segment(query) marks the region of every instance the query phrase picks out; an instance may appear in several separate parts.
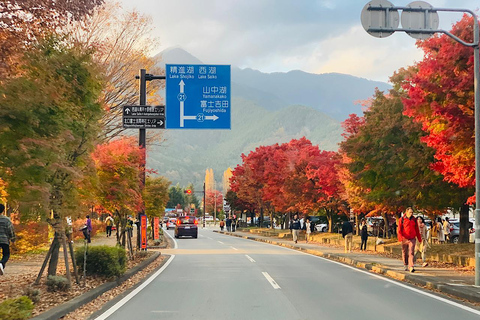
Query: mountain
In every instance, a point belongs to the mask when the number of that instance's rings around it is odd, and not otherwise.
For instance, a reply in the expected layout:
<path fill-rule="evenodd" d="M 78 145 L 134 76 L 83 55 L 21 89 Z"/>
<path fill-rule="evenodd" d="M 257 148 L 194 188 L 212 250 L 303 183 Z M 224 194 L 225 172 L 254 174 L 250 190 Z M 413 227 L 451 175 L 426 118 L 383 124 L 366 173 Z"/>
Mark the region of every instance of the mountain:
<path fill-rule="evenodd" d="M 151 147 L 148 151 L 147 166 L 154 169 L 171 180 L 173 184 L 180 183 L 183 187 L 191 181 L 197 190 L 201 190 L 206 168 L 213 168 L 219 186 L 224 172 L 229 167 L 233 168 L 241 161 L 241 153 L 247 154 L 258 146 L 287 142 L 292 139 L 304 136 L 324 150 L 337 150 L 343 130 L 340 123 L 351 113 L 361 114 L 360 106 L 355 106 L 355 101 L 367 99 L 373 95 L 375 87 L 385 90 L 391 87 L 387 84 L 342 74 L 312 74 L 300 71 L 293 71 L 286 73 L 273 73 L 267 74 L 253 69 L 242 69 L 232 66 L 232 104 L 231 108 L 232 130 L 164 130 L 165 141 L 159 146 Z M 159 54 L 162 58 L 161 67 L 166 63 L 191 64 L 202 64 L 202 62 L 181 48 L 171 48 Z M 163 96 L 165 92 L 158 92 Z"/>

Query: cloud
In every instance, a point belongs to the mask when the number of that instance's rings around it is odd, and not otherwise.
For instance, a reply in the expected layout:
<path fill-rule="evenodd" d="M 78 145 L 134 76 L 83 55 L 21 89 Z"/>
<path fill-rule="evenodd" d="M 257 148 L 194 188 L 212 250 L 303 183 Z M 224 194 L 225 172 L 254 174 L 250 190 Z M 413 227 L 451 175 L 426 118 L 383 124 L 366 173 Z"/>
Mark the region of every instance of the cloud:
<path fill-rule="evenodd" d="M 385 39 L 378 39 L 370 36 L 361 28 L 360 17 L 361 10 L 368 1 L 348 0 L 203 0 L 163 0 L 159 1 L 145 0 L 122 0 L 125 8 L 135 7 L 142 13 L 146 13 L 152 16 L 161 45 L 158 51 L 174 46 L 179 46 L 206 63 L 230 64 L 244 68 L 248 67 L 266 72 L 276 72 L 298 69 L 310 72 L 336 72 L 347 73 L 371 79 L 386 81 L 391 74 L 400 67 L 410 65 L 422 56 L 415 47 L 415 41 L 404 34 L 397 33 Z M 476 0 L 428 0 L 434 7 L 460 7 L 474 9 L 479 6 Z M 448 29 L 454 20 L 447 18 L 441 26 Z M 411 1 L 390 0 L 396 5 L 404 6 Z"/>

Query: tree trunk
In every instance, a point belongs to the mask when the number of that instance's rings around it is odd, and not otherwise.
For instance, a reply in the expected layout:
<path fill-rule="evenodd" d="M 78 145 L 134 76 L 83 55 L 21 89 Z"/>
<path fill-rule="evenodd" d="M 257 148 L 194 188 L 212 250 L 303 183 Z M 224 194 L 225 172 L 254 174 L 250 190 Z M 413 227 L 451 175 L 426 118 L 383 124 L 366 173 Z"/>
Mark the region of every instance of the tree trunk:
<path fill-rule="evenodd" d="M 57 266 L 58 266 L 59 252 L 60 244 L 59 237 L 60 235 L 56 232 L 55 231 L 54 238 L 52 244 L 52 252 L 49 263 L 47 274 L 49 276 L 56 276 Z"/>
<path fill-rule="evenodd" d="M 274 227 L 273 220 L 274 222 L 273 217 L 273 213 L 270 213 L 270 229 L 274 229 Z"/>
<path fill-rule="evenodd" d="M 331 213 L 327 210 L 326 211 L 326 215 L 328 223 L 328 227 L 329 233 L 332 233 L 333 231 L 333 217 Z"/>
<path fill-rule="evenodd" d="M 460 211 L 460 228 L 459 239 L 459 243 L 469 243 L 469 212 L 470 208 L 468 204 L 463 204 Z"/>

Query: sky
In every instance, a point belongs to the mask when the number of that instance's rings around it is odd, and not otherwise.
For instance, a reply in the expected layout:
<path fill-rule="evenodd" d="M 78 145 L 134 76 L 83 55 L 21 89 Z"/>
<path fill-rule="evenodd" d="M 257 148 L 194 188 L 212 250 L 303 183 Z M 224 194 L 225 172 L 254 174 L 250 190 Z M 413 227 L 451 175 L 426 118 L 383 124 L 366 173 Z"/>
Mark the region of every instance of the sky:
<path fill-rule="evenodd" d="M 119 0 L 123 7 L 128 10 L 135 9 L 141 13 L 149 15 L 153 19 L 154 31 L 153 35 L 158 37 L 160 44 L 156 53 L 171 47 L 180 47 L 199 59 L 204 63 L 213 64 L 227 64 L 243 68 L 252 68 L 266 73 L 299 70 L 316 74 L 333 72 L 348 74 L 368 79 L 387 82 L 390 76 L 399 68 L 409 66 L 422 59 L 423 52 L 416 48 L 415 40 L 403 32 L 397 32 L 387 38 L 377 38 L 370 35 L 363 29 L 360 19 L 362 9 L 369 2 L 365 0 L 134 0 Z M 427 0 L 434 8 L 460 8 L 475 11 L 480 7 L 480 0 Z M 450 30 L 453 23 L 462 18 L 460 13 L 439 13 L 440 28 Z M 406 6 L 412 1 L 390 0 L 395 6 Z"/>

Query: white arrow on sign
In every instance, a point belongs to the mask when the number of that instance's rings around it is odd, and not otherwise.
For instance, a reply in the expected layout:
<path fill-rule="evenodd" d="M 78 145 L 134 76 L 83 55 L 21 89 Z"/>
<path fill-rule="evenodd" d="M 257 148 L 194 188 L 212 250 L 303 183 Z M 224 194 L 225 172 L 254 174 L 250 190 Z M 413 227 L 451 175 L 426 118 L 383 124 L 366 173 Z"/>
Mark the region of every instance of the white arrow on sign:
<path fill-rule="evenodd" d="M 127 115 L 131 112 L 129 108 L 127 108 L 126 107 L 125 112 Z"/>
<path fill-rule="evenodd" d="M 180 127 L 184 127 L 184 121 L 187 120 L 197 120 L 198 122 L 202 122 L 205 120 L 211 120 L 215 121 L 220 118 L 217 115 L 205 116 L 201 113 L 196 116 L 189 116 L 185 115 L 184 108 L 184 102 L 186 98 L 185 91 L 185 84 L 183 80 L 183 79 L 179 82 L 180 92 L 178 96 L 178 99 L 180 103 Z"/>

